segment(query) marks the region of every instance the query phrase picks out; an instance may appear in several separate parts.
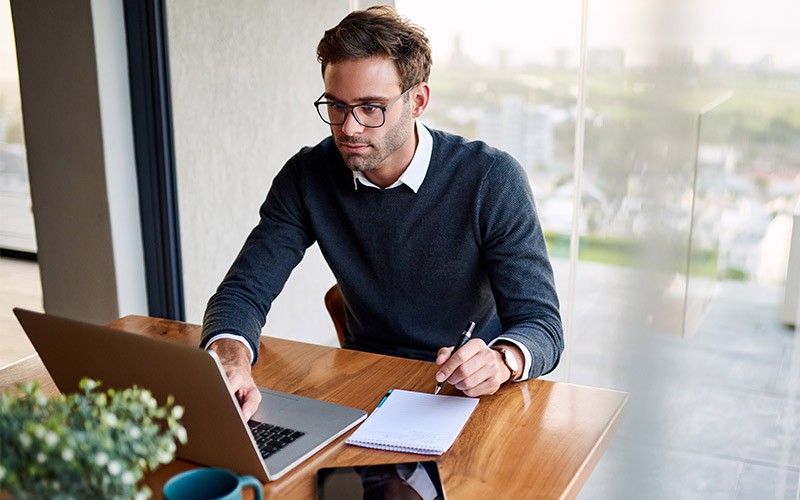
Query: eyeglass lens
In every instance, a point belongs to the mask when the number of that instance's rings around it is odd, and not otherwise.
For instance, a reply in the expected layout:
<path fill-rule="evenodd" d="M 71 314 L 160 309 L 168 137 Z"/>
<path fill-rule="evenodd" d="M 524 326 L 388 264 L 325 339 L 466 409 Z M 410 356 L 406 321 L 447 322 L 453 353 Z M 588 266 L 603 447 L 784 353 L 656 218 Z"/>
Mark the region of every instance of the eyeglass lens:
<path fill-rule="evenodd" d="M 355 119 L 362 125 L 368 127 L 380 127 L 384 122 L 384 111 L 379 107 L 368 105 L 362 105 L 350 106 L 337 103 L 326 103 L 318 107 L 323 119 L 329 123 L 335 125 L 340 125 L 345 122 L 348 112 L 352 109 Z"/>

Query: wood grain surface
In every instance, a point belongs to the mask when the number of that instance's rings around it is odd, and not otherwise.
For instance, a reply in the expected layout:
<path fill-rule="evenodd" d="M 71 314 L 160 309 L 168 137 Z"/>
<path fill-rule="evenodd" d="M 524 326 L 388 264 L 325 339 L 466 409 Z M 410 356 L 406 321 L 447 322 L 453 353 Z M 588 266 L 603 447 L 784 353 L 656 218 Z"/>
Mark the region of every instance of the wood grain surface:
<path fill-rule="evenodd" d="M 264 486 L 264 498 L 313 499 L 316 491 L 316 470 L 322 467 L 391 463 L 434 459 L 438 464 L 447 497 L 453 499 L 496 498 L 575 498 L 613 437 L 621 420 L 628 398 L 626 393 L 609 390 L 541 380 L 504 385 L 495 395 L 482 397 L 474 413 L 453 445 L 445 454 L 435 457 L 369 449 L 343 444 L 349 432 L 280 479 Z M 436 366 L 430 363 L 262 336 L 259 361 L 253 369 L 253 376 L 259 385 L 276 390 L 324 400 L 372 412 L 389 389 L 433 392 Z M 141 316 L 128 316 L 110 323 L 111 327 L 160 339 L 192 345 L 199 344 L 200 326 Z M 16 383 L 39 380 L 49 394 L 58 392 L 36 354 L 0 371 L 0 391 Z M 198 466 L 179 459 L 149 474 L 147 481 L 158 498 L 164 482 L 174 474 Z M 446 383 L 442 393 L 458 395 L 458 391 Z"/>

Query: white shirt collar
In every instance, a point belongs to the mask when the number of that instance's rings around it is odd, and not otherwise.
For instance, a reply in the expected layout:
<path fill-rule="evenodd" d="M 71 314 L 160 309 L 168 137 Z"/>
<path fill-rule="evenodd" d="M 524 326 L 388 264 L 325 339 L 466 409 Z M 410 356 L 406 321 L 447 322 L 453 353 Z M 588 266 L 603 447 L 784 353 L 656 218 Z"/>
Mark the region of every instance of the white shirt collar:
<path fill-rule="evenodd" d="M 409 165 L 397 181 L 385 189 L 390 189 L 398 186 L 404 184 L 416 193 L 421 185 L 427 172 L 431 159 L 433 143 L 431 134 L 426 127 L 417 120 L 415 123 L 418 139 L 417 147 L 414 155 Z M 359 182 L 365 186 L 382 189 L 373 183 L 361 172 L 352 172 L 355 189 L 358 189 Z"/>

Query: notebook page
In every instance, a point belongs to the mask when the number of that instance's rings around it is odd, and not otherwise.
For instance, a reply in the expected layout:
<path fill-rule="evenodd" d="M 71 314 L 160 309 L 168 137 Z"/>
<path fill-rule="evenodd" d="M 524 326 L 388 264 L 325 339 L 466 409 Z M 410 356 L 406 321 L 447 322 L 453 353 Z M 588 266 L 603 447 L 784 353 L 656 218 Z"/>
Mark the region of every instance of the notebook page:
<path fill-rule="evenodd" d="M 445 452 L 453 443 L 477 405 L 479 399 L 399 390 L 393 390 L 385 400 L 351 436 L 346 442 L 350 444 L 374 448 L 414 453 L 439 455 Z"/>

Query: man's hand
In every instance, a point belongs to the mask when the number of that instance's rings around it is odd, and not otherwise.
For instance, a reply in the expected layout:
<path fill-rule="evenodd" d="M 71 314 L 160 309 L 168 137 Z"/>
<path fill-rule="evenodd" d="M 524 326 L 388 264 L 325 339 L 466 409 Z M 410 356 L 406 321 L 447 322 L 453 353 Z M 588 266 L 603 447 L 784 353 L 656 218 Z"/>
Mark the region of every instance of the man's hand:
<path fill-rule="evenodd" d="M 218 355 L 229 383 L 234 394 L 238 400 L 246 420 L 251 418 L 257 409 L 262 397 L 252 377 L 250 361 L 250 352 L 242 342 L 231 339 L 220 339 L 213 342 L 208 348 Z"/>
<path fill-rule="evenodd" d="M 494 394 L 502 384 L 510 379 L 511 373 L 503 361 L 501 353 L 487 346 L 482 339 L 472 339 L 452 355 L 453 347 L 440 348 L 435 364 L 442 366 L 435 376 L 437 382 L 446 381 L 460 390 L 466 395 L 472 397 Z M 503 344 L 512 348 L 519 359 L 523 359 L 522 354 L 516 346 Z"/>

